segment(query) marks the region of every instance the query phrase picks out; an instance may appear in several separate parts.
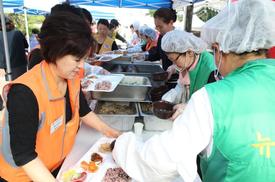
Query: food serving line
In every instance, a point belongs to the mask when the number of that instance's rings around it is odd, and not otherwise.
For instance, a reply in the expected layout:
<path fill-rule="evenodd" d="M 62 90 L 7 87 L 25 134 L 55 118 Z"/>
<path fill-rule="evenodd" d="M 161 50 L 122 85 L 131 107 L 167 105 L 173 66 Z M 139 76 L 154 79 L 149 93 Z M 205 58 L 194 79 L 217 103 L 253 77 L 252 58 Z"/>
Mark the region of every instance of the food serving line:
<path fill-rule="evenodd" d="M 136 61 L 130 56 L 122 56 L 124 57 L 119 57 L 114 60 L 102 62 L 102 67 L 112 74 L 108 76 L 118 76 L 114 80 L 119 82 L 115 88 L 111 88 L 113 92 L 92 91 L 92 98 L 98 100 L 94 112 L 105 122 L 114 128 L 124 132 L 133 130 L 134 123 L 141 122 L 144 126 L 141 136 L 145 141 L 146 140 L 155 134 L 159 133 L 172 127 L 172 122 L 164 119 L 160 119 L 153 114 L 152 107 L 152 101 L 159 100 L 162 95 L 153 95 L 157 92 L 152 87 L 164 87 L 167 83 L 165 79 L 159 78 L 159 75 L 166 74 L 159 63 L 154 63 L 146 61 Z M 58 179 L 61 179 L 61 174 L 73 167 L 83 156 L 86 152 L 90 150 L 97 141 L 104 136 L 100 133 L 84 124 L 82 124 L 77 135 L 74 147 L 71 152 L 67 157 L 62 166 L 58 175 Z M 168 83 L 169 84 L 174 84 L 175 80 Z M 123 74 L 123 78 L 118 78 Z"/>

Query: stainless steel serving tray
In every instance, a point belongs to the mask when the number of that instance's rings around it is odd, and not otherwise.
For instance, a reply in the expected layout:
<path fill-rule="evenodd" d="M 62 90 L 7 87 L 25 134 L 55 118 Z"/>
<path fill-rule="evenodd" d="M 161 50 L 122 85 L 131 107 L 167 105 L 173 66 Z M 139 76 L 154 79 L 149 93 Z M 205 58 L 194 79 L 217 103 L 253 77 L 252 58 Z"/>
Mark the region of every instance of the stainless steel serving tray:
<path fill-rule="evenodd" d="M 125 62 L 121 63 L 113 62 L 104 62 L 101 66 L 105 69 L 113 73 L 118 73 L 128 75 L 136 75 L 150 77 L 152 73 L 162 72 L 164 71 L 159 64 L 152 64 L 151 62 L 145 63 L 135 63 Z"/>
<path fill-rule="evenodd" d="M 110 126 L 121 131 L 128 131 L 132 130 L 133 125 L 136 117 L 139 116 L 137 105 L 136 103 L 130 102 L 111 102 L 99 101 L 97 104 L 94 112 L 106 123 Z M 125 105 L 129 105 L 134 111 L 134 113 L 132 114 L 105 114 L 99 113 L 99 108 L 105 103 L 112 104 Z M 111 107 L 110 109 L 112 109 Z"/>

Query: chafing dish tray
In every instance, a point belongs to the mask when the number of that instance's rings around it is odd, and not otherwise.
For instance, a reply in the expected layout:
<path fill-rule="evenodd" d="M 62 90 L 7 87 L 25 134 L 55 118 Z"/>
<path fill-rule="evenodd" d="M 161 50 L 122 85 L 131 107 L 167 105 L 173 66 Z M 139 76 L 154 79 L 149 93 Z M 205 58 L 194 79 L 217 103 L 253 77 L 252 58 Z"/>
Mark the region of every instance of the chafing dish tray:
<path fill-rule="evenodd" d="M 94 112 L 106 123 L 110 126 L 121 131 L 127 131 L 131 130 L 134 123 L 135 119 L 139 114 L 138 113 L 137 104 L 136 104 L 132 102 L 111 102 L 99 101 L 97 104 Z"/>

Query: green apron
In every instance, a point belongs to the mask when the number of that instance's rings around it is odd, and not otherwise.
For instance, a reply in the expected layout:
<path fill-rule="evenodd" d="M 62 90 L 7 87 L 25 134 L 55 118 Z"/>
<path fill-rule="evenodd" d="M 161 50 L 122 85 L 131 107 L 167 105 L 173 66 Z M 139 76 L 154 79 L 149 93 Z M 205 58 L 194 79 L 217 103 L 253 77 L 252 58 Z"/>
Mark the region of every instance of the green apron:
<path fill-rule="evenodd" d="M 189 72 L 190 82 L 190 96 L 188 97 L 191 97 L 193 93 L 201 88 L 205 85 L 206 85 L 210 74 L 212 71 L 216 70 L 216 67 L 214 61 L 213 55 L 209 53 L 206 51 L 205 51 L 200 54 L 200 56 L 198 62 L 196 66 L 193 70 Z"/>
<path fill-rule="evenodd" d="M 205 86 L 210 100 L 214 121 L 213 146 L 211 154 L 208 158 L 205 156 L 201 157 L 201 165 L 203 180 L 205 182 L 275 182 L 275 59 L 265 59 L 260 60 L 251 61 L 229 74 L 225 79 Z"/>

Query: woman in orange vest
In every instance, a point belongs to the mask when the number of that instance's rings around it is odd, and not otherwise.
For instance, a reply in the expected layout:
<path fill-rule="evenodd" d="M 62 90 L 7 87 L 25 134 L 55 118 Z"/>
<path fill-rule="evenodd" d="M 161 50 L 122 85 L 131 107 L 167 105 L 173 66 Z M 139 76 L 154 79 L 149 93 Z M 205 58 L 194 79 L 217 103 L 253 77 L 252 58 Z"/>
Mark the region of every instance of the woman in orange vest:
<path fill-rule="evenodd" d="M 31 181 L 36 181 L 55 182 L 53 172 L 60 167 L 65 158 L 72 149 L 78 129 L 80 125 L 80 120 L 89 126 L 109 137 L 117 137 L 120 133 L 107 125 L 98 118 L 90 109 L 81 90 L 80 85 L 79 71 L 83 68 L 84 60 L 87 56 L 94 41 L 91 35 L 91 30 L 83 18 L 73 14 L 64 12 L 62 13 L 54 14 L 47 17 L 43 24 L 39 35 L 42 54 L 45 60 L 38 64 L 29 71 L 4 87 L 5 100 L 7 104 L 5 111 L 5 118 L 0 124 L 0 144 L 1 148 L 0 157 L 0 181 L 24 182 Z"/>

